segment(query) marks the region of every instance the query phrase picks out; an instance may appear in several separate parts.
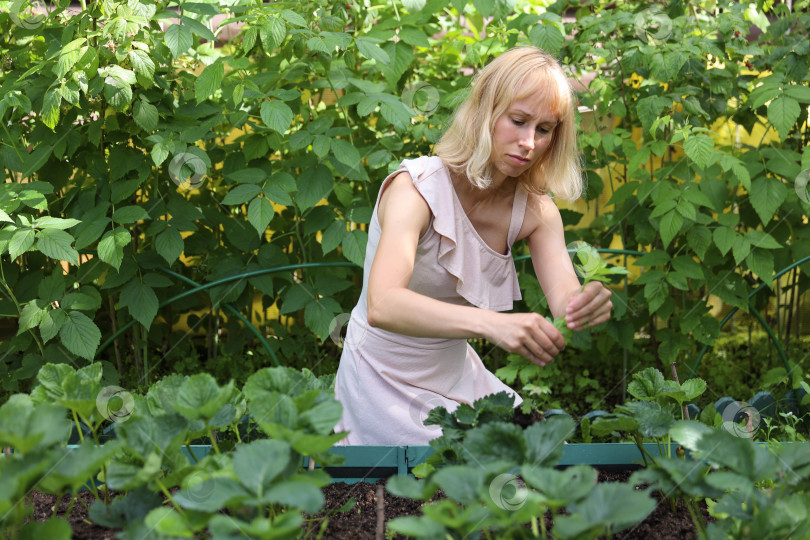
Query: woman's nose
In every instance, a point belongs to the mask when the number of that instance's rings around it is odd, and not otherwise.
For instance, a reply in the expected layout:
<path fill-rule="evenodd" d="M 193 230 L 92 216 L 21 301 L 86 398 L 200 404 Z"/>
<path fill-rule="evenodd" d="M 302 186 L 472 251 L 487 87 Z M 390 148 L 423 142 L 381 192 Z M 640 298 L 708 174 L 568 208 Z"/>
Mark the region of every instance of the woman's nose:
<path fill-rule="evenodd" d="M 534 133 L 530 131 L 528 133 L 524 131 L 521 135 L 519 141 L 519 145 L 524 148 L 531 150 L 534 148 L 535 142 L 534 137 Z"/>

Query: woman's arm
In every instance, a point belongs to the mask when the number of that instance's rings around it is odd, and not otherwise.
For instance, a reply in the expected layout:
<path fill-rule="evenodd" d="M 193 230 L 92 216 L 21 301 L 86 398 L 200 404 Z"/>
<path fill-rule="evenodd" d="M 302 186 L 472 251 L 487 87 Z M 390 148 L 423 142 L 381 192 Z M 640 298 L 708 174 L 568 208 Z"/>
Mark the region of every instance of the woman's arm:
<path fill-rule="evenodd" d="M 527 239 L 536 276 L 546 296 L 552 314 L 556 317 L 566 316 L 568 328 L 579 330 L 605 322 L 609 318 L 612 305 L 610 301 L 611 292 L 599 282 L 591 282 L 582 290 L 565 243 L 563 223 L 558 209 L 549 196 L 530 195 L 527 205 L 527 217 L 530 223 L 530 232 Z"/>
<path fill-rule="evenodd" d="M 510 352 L 515 352 L 536 363 L 545 364 L 565 346 L 558 331 L 539 314 L 505 314 L 473 307 L 450 304 L 417 293 L 406 288 L 412 275 L 418 241 L 430 223 L 430 208 L 416 189 L 409 174 L 404 171 L 389 182 L 381 197 L 378 213 L 381 229 L 381 237 L 370 271 L 367 295 L 369 324 L 389 331 L 412 336 L 446 338 L 485 338 Z"/>

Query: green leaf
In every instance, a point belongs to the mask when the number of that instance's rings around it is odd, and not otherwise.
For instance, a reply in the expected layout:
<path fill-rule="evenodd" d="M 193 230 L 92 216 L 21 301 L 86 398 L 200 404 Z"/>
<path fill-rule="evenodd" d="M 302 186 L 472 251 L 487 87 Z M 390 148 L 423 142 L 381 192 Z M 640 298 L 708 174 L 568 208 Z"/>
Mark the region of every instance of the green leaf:
<path fill-rule="evenodd" d="M 53 259 L 61 261 L 67 261 L 74 265 L 79 266 L 78 253 L 71 245 L 74 241 L 73 236 L 66 232 L 58 229 L 42 229 L 37 236 L 37 247 L 40 252 Z"/>
<path fill-rule="evenodd" d="M 52 517 L 43 522 L 31 522 L 25 525 L 20 531 L 19 536 L 19 540 L 37 540 L 45 538 L 49 540 L 70 540 L 72 537 L 72 530 L 70 524 L 63 518 Z"/>
<path fill-rule="evenodd" d="M 550 467 L 556 465 L 562 457 L 565 441 L 574 435 L 576 428 L 574 421 L 568 416 L 554 416 L 543 422 L 533 424 L 527 428 L 524 433 L 526 444 L 526 458 L 524 463 L 536 466 Z"/>
<path fill-rule="evenodd" d="M 139 206 L 135 205 L 130 205 L 119 208 L 115 211 L 112 216 L 113 221 L 120 224 L 129 224 L 144 220 L 150 219 L 150 217 L 146 210 Z"/>
<path fill-rule="evenodd" d="M 345 140 L 336 138 L 331 141 L 331 148 L 332 152 L 339 161 L 350 167 L 355 166 L 360 163 L 361 159 L 359 151 L 349 142 Z"/>
<path fill-rule="evenodd" d="M 112 71 L 112 69 L 104 79 L 104 96 L 109 104 L 114 108 L 120 111 L 126 110 L 132 101 L 133 95 L 131 85 L 122 75 L 121 71 Z M 121 70 L 126 73 L 131 73 L 134 80 L 134 73 Z"/>
<path fill-rule="evenodd" d="M 710 137 L 704 134 L 697 134 L 689 137 L 683 144 L 684 150 L 688 157 L 701 169 L 705 169 L 711 159 L 714 147 L 714 143 Z"/>
<path fill-rule="evenodd" d="M 420 28 L 412 26 L 404 26 L 399 29 L 398 34 L 402 41 L 412 46 L 425 47 L 431 47 L 427 36 Z"/>
<path fill-rule="evenodd" d="M 40 324 L 50 308 L 45 305 L 41 300 L 32 300 L 25 305 L 20 312 L 17 335 L 21 334 L 27 330 L 36 327 Z"/>
<path fill-rule="evenodd" d="M 159 302 L 153 289 L 138 279 L 133 279 L 122 289 L 119 301 L 120 307 L 127 307 L 131 316 L 148 329 L 157 314 Z"/>
<path fill-rule="evenodd" d="M 265 233 L 268 226 L 274 215 L 274 210 L 272 202 L 268 199 L 263 197 L 257 197 L 250 202 L 247 213 L 248 220 L 255 229 L 260 237 Z"/>
<path fill-rule="evenodd" d="M 142 99 L 135 102 L 133 109 L 133 117 L 136 123 L 144 130 L 150 132 L 154 131 L 157 127 L 159 117 L 157 108 L 154 105 Z"/>
<path fill-rule="evenodd" d="M 44 216 L 34 220 L 31 224 L 32 227 L 46 229 L 58 229 L 63 230 L 71 228 L 81 223 L 81 221 L 72 218 L 68 219 L 59 218 L 48 216 Z"/>
<path fill-rule="evenodd" d="M 177 504 L 185 509 L 213 513 L 217 512 L 231 504 L 235 504 L 250 497 L 250 493 L 232 479 L 223 477 L 214 477 L 192 487 L 180 490 L 173 497 Z M 208 495 L 202 498 L 200 494 Z"/>
<path fill-rule="evenodd" d="M 270 53 L 280 46 L 286 36 L 286 24 L 278 17 L 269 17 L 259 28 L 259 32 L 261 39 L 263 48 L 266 52 Z"/>
<path fill-rule="evenodd" d="M 212 376 L 206 373 L 199 373 L 191 376 L 183 382 L 178 391 L 177 400 L 173 405 L 175 410 L 191 420 L 204 419 L 202 420 L 211 420 L 228 401 L 233 391 L 233 381 L 229 382 L 227 385 L 220 387 Z"/>
<path fill-rule="evenodd" d="M 283 135 L 290 125 L 293 119 L 293 112 L 284 102 L 277 100 L 269 100 L 263 102 L 260 109 L 260 114 L 263 121 L 269 128 Z"/>
<path fill-rule="evenodd" d="M 54 86 L 45 92 L 41 113 L 43 123 L 53 130 L 56 126 L 58 122 L 60 114 L 60 107 L 62 99 L 61 88 Z"/>
<path fill-rule="evenodd" d="M 777 130 L 781 139 L 784 141 L 787 137 L 789 132 L 793 128 L 801 113 L 801 108 L 799 104 L 795 99 L 786 96 L 782 96 L 773 100 L 767 108 L 767 114 L 768 118 Z"/>
<path fill-rule="evenodd" d="M 386 65 L 390 64 L 390 59 L 387 53 L 375 43 L 372 39 L 364 37 L 356 37 L 355 42 L 359 52 L 368 59 L 372 59 L 381 64 Z"/>
<path fill-rule="evenodd" d="M 132 49 L 129 53 L 129 57 L 139 83 L 145 88 L 151 87 L 153 83 L 155 69 L 155 65 L 153 61 L 149 56 L 147 52 L 137 49 Z"/>
<path fill-rule="evenodd" d="M 343 255 L 350 261 L 361 267 L 364 265 L 366 247 L 368 240 L 368 235 L 365 230 L 355 229 L 345 236 L 341 243 L 343 251 Z"/>
<path fill-rule="evenodd" d="M 555 57 L 562 47 L 564 42 L 564 37 L 557 26 L 552 24 L 544 24 L 540 22 L 533 27 L 529 33 L 529 40 L 535 45 Z"/>
<path fill-rule="evenodd" d="M 14 260 L 22 254 L 27 252 L 33 246 L 36 236 L 36 230 L 29 228 L 23 228 L 15 231 L 9 242 L 8 247 L 9 254 L 11 259 Z"/>
<path fill-rule="evenodd" d="M 171 265 L 182 254 L 184 247 L 184 241 L 180 232 L 175 227 L 169 227 L 155 237 L 155 243 L 156 251 Z"/>
<path fill-rule="evenodd" d="M 707 387 L 706 382 L 699 378 L 691 378 L 680 385 L 685 395 L 685 401 L 692 401 L 704 393 Z"/>
<path fill-rule="evenodd" d="M 212 64 L 208 65 L 197 78 L 195 82 L 195 95 L 197 104 L 201 103 L 216 92 L 220 88 L 225 75 L 224 70 L 224 63 L 218 59 Z"/>
<path fill-rule="evenodd" d="M 291 456 L 291 448 L 287 442 L 275 440 L 259 440 L 246 444 L 240 445 L 233 454 L 233 469 L 242 484 L 254 494 L 261 495 L 286 468 Z"/>
<path fill-rule="evenodd" d="M 191 30 L 186 26 L 175 24 L 166 29 L 164 41 L 171 51 L 174 58 L 177 58 L 190 48 L 193 43 L 193 36 Z"/>
<path fill-rule="evenodd" d="M 788 189 L 782 182 L 775 178 L 769 177 L 760 177 L 753 180 L 749 198 L 750 202 L 763 224 L 767 226 L 772 219 L 776 211 L 786 199 L 788 193 Z"/>
<path fill-rule="evenodd" d="M 262 191 L 260 186 L 253 184 L 241 184 L 231 189 L 222 201 L 222 204 L 227 205 L 232 205 L 243 204 L 257 197 Z"/>
<path fill-rule="evenodd" d="M 304 170 L 297 180 L 297 184 L 298 188 L 296 196 L 296 203 L 300 210 L 302 211 L 314 206 L 324 198 L 331 192 L 334 185 L 332 174 L 329 169 L 322 165 L 319 165 L 313 168 L 309 168 Z"/>
<path fill-rule="evenodd" d="M 11 446 L 15 451 L 25 454 L 37 448 L 43 449 L 59 443 L 70 434 L 70 425 L 65 422 L 65 409 L 53 403 L 34 404 L 28 394 L 12 394 L 0 408 L 0 446 Z"/>
<path fill-rule="evenodd" d="M 114 230 L 106 232 L 98 244 L 98 254 L 100 259 L 114 267 L 117 271 L 119 269 L 123 258 L 123 247 L 130 243 L 131 239 L 131 234 L 124 227 L 116 227 Z"/>
<path fill-rule="evenodd" d="M 646 491 L 638 491 L 632 486 L 626 483 L 610 482 L 598 483 L 583 501 L 569 505 L 567 509 L 570 515 L 560 516 L 556 519 L 552 533 L 554 537 L 564 538 L 583 537 L 593 538 L 593 535 L 584 535 L 584 531 L 601 530 L 608 530 L 612 533 L 618 532 L 645 519 L 655 508 L 657 503 L 649 495 Z"/>
<path fill-rule="evenodd" d="M 782 245 L 766 232 L 757 230 L 750 230 L 745 235 L 750 241 L 752 246 L 755 248 L 768 249 L 778 249 L 782 247 Z"/>
<path fill-rule="evenodd" d="M 324 232 L 321 241 L 321 247 L 324 254 L 327 254 L 336 248 L 343 240 L 348 233 L 345 220 L 337 220 L 332 222 Z"/>
<path fill-rule="evenodd" d="M 634 266 L 645 267 L 660 266 L 666 264 L 671 260 L 671 256 L 666 251 L 660 250 L 654 250 L 636 259 Z"/>
<path fill-rule="evenodd" d="M 686 277 L 692 279 L 704 279 L 703 269 L 700 264 L 690 257 L 688 256 L 679 256 L 672 260 L 673 268 Z"/>
<path fill-rule="evenodd" d="M 654 399 L 667 389 L 666 382 L 662 373 L 657 368 L 649 367 L 633 375 L 633 380 L 628 384 L 627 391 L 634 397 L 638 399 Z"/>
<path fill-rule="evenodd" d="M 305 310 L 305 322 L 307 326 L 314 334 L 323 339 L 330 335 L 330 325 L 334 319 L 336 312 L 328 308 L 326 300 L 332 300 L 324 297 L 324 299 L 315 299 L 308 303 Z"/>
<path fill-rule="evenodd" d="M 306 28 L 307 24 L 306 20 L 300 15 L 293 11 L 288 9 L 284 9 L 281 13 L 282 17 L 292 26 L 297 26 L 301 28 Z"/>
<path fill-rule="evenodd" d="M 774 269 L 774 258 L 772 253 L 768 251 L 760 249 L 753 249 L 746 257 L 746 263 L 749 269 L 763 281 L 769 284 L 772 282 Z"/>
<path fill-rule="evenodd" d="M 683 223 L 683 218 L 680 213 L 673 209 L 666 213 L 660 220 L 660 234 L 664 247 L 667 247 L 680 230 Z"/>
<path fill-rule="evenodd" d="M 187 16 L 181 16 L 180 20 L 183 25 L 187 27 L 193 34 L 198 36 L 211 42 L 215 41 L 216 37 L 210 29 L 200 22 Z"/>
<path fill-rule="evenodd" d="M 713 238 L 716 245 L 723 256 L 732 248 L 738 235 L 735 230 L 729 227 L 717 227 L 713 233 Z"/>
<path fill-rule="evenodd" d="M 59 332 L 60 339 L 66 348 L 72 353 L 89 360 L 93 359 L 101 339 L 101 332 L 95 323 L 84 314 L 78 311 L 69 311 Z"/>

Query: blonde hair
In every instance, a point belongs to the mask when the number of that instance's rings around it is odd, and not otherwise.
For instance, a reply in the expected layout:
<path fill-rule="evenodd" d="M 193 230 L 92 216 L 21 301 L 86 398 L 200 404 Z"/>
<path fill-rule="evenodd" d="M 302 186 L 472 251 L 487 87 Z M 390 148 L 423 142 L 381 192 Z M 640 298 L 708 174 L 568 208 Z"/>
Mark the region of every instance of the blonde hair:
<path fill-rule="evenodd" d="M 566 76 L 554 58 L 536 47 L 526 46 L 514 48 L 500 55 L 474 76 L 470 93 L 456 111 L 451 124 L 434 148 L 434 152 L 451 169 L 466 176 L 473 185 L 483 189 L 491 185 L 493 170 L 491 160 L 493 131 L 498 118 L 507 111 L 514 101 L 539 93 L 548 100 L 552 112 L 559 121 L 553 132 L 550 145 L 534 166 L 517 178 L 528 190 L 537 193 L 552 193 L 556 197 L 572 201 L 581 195 L 583 185 L 576 141 L 574 98 Z M 517 95 L 524 82 L 528 83 L 522 94 Z"/>

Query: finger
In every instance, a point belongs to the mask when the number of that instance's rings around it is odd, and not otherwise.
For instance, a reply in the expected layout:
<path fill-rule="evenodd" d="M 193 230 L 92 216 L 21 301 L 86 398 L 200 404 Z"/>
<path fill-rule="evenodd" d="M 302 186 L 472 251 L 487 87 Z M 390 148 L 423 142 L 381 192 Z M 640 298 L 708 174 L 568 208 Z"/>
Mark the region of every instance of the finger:
<path fill-rule="evenodd" d="M 594 281 L 587 284 L 581 292 L 571 297 L 568 304 L 567 312 L 571 313 L 582 308 L 584 306 L 588 304 L 604 290 L 607 290 L 601 282 Z"/>
<path fill-rule="evenodd" d="M 526 352 L 522 354 L 526 359 L 533 363 L 542 367 L 549 363 L 553 362 L 553 357 L 544 352 L 539 352 L 537 355 L 528 349 L 526 349 Z"/>
<path fill-rule="evenodd" d="M 554 355 L 556 355 L 565 348 L 565 341 L 559 330 L 551 323 L 544 319 L 541 319 L 541 328 L 542 332 L 538 337 L 538 343 L 547 351 Z"/>
<path fill-rule="evenodd" d="M 572 323 L 577 323 L 584 319 L 594 319 L 594 314 L 606 309 L 610 310 L 612 308 L 612 304 L 610 300 L 611 294 L 609 290 L 605 289 L 603 293 L 595 297 L 588 303 L 578 309 L 569 311 L 566 316 L 567 322 Z"/>
<path fill-rule="evenodd" d="M 607 321 L 610 317 L 611 307 L 610 305 L 600 306 L 596 311 L 585 316 L 581 319 L 576 320 L 571 323 L 574 327 L 568 326 L 577 331 L 595 326 Z"/>

